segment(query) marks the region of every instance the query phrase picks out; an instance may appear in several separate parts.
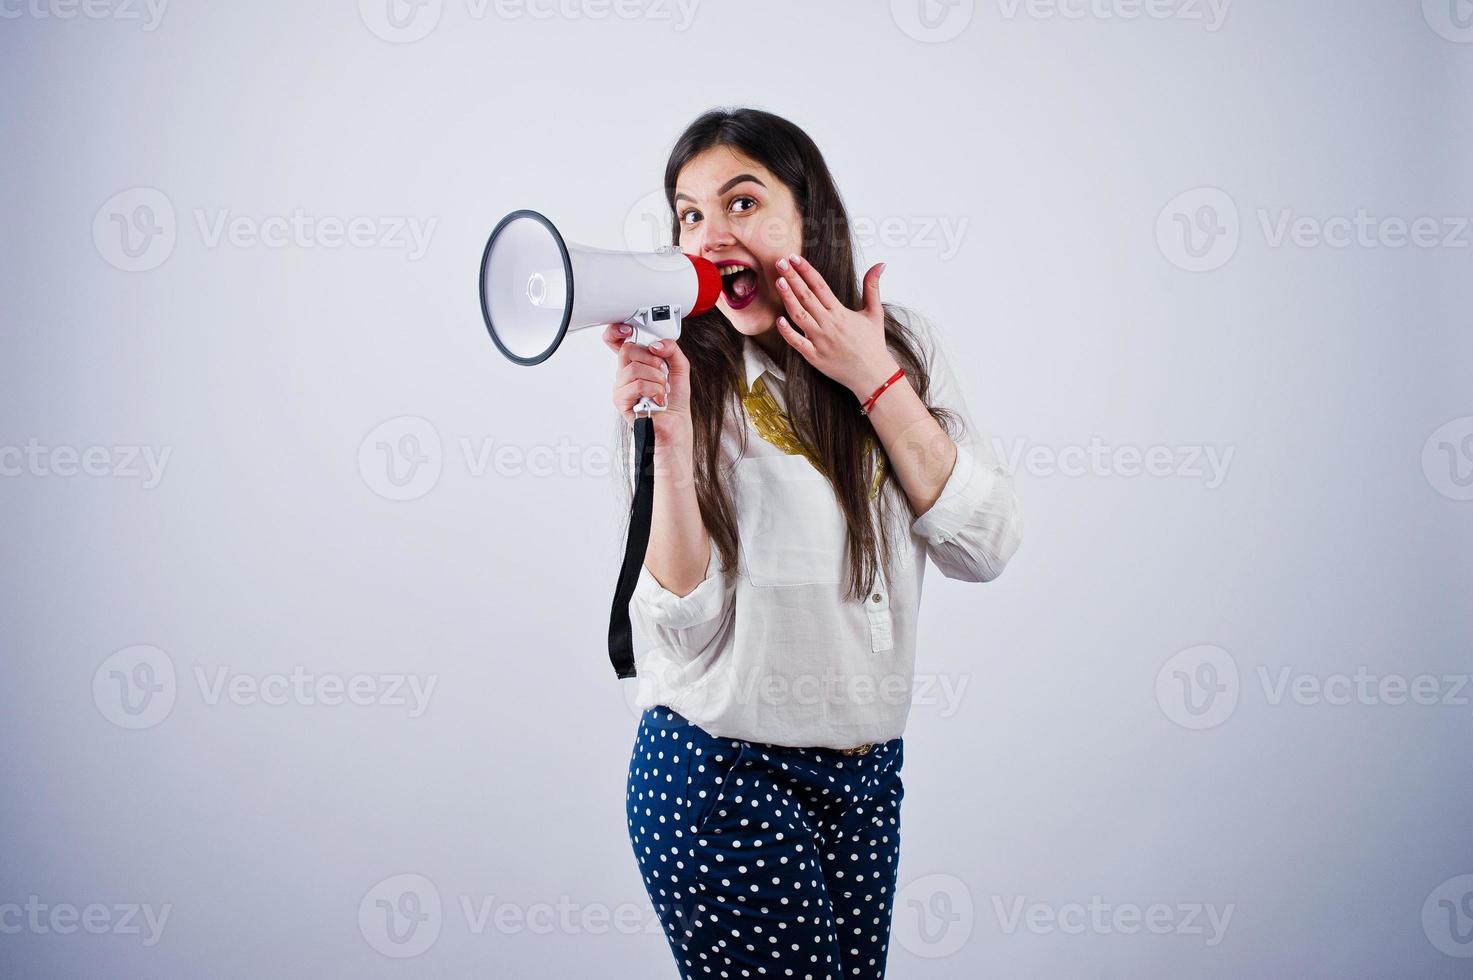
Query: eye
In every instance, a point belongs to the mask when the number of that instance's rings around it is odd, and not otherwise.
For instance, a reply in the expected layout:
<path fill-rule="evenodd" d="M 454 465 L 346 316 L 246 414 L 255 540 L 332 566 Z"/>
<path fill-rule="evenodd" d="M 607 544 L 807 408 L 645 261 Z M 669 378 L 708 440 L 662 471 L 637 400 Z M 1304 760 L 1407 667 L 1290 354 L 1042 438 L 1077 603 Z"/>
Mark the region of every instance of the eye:
<path fill-rule="evenodd" d="M 682 225 L 687 225 L 700 218 L 700 212 L 695 209 L 688 209 L 680 213 L 679 220 Z"/>
<path fill-rule="evenodd" d="M 740 196 L 733 199 L 730 206 L 730 209 L 739 213 L 749 211 L 757 206 L 757 201 L 753 198 L 749 196 Z M 738 206 L 746 201 L 747 207 L 740 207 Z"/>

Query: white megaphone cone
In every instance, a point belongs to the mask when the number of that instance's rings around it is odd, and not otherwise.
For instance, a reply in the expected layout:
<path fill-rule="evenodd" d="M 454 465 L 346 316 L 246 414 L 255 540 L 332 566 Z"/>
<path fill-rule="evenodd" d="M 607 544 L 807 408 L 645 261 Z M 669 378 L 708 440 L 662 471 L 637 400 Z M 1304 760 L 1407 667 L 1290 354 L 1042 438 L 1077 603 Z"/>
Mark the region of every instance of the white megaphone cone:
<path fill-rule="evenodd" d="M 711 310 L 721 293 L 721 275 L 713 263 L 671 247 L 655 252 L 630 252 L 600 249 L 566 242 L 551 221 L 537 211 L 517 210 L 503 218 L 492 233 L 483 252 L 480 275 L 481 306 L 485 323 L 496 346 L 512 361 L 526 365 L 538 364 L 552 355 L 568 332 L 611 323 L 627 323 L 635 328 L 629 340 L 643 345 L 679 337 L 682 319 Z M 664 408 L 645 396 L 634 407 L 635 413 L 663 412 Z"/>

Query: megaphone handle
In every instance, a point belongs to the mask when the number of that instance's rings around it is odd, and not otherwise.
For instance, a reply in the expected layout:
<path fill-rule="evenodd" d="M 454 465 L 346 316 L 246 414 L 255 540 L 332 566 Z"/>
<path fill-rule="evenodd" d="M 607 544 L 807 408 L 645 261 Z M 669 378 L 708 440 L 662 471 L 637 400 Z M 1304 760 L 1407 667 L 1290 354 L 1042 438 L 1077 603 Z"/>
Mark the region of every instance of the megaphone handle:
<path fill-rule="evenodd" d="M 657 403 L 649 396 L 643 396 L 633 407 L 633 411 L 636 416 L 666 411 L 666 407 Z M 656 336 L 651 336 L 649 331 L 641 332 L 637 318 L 633 324 L 634 330 L 629 342 L 639 343 L 643 346 L 650 346 L 644 341 L 655 342 L 663 338 Z M 669 364 L 662 359 L 661 365 L 665 378 L 665 394 L 668 400 L 670 389 L 668 378 L 669 374 Z"/>

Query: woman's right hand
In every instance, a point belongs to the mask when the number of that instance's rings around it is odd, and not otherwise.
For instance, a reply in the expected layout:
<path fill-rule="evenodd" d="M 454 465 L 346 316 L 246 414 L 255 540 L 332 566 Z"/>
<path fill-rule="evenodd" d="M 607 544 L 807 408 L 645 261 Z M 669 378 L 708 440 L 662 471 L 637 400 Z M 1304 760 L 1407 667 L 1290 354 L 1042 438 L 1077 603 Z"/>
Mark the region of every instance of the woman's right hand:
<path fill-rule="evenodd" d="M 601 335 L 605 343 L 619 355 L 613 390 L 613 403 L 624 419 L 632 424 L 634 420 L 633 406 L 643 397 L 650 396 L 666 410 L 652 413 L 657 438 L 669 434 L 689 435 L 691 430 L 690 403 L 690 363 L 675 341 L 666 339 L 647 347 L 629 341 L 633 328 L 627 324 L 609 324 Z M 669 392 L 666 396 L 666 373 L 662 365 L 668 366 Z"/>

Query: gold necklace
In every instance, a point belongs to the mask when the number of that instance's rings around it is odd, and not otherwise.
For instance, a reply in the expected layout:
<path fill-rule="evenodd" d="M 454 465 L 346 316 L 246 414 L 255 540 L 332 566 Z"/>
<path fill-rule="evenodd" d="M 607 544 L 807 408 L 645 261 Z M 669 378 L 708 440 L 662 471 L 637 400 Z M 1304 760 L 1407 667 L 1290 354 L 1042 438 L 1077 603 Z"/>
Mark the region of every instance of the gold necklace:
<path fill-rule="evenodd" d="M 824 472 L 815 450 L 797 437 L 787 415 L 779 405 L 767 387 L 764 376 L 759 376 L 749 389 L 743 374 L 741 378 L 743 408 L 762 439 L 789 455 L 804 455 L 819 472 Z M 873 500 L 877 495 L 884 478 L 885 454 L 877 451 L 877 443 L 873 435 L 865 435 L 865 451 L 875 472 L 868 496 Z"/>

